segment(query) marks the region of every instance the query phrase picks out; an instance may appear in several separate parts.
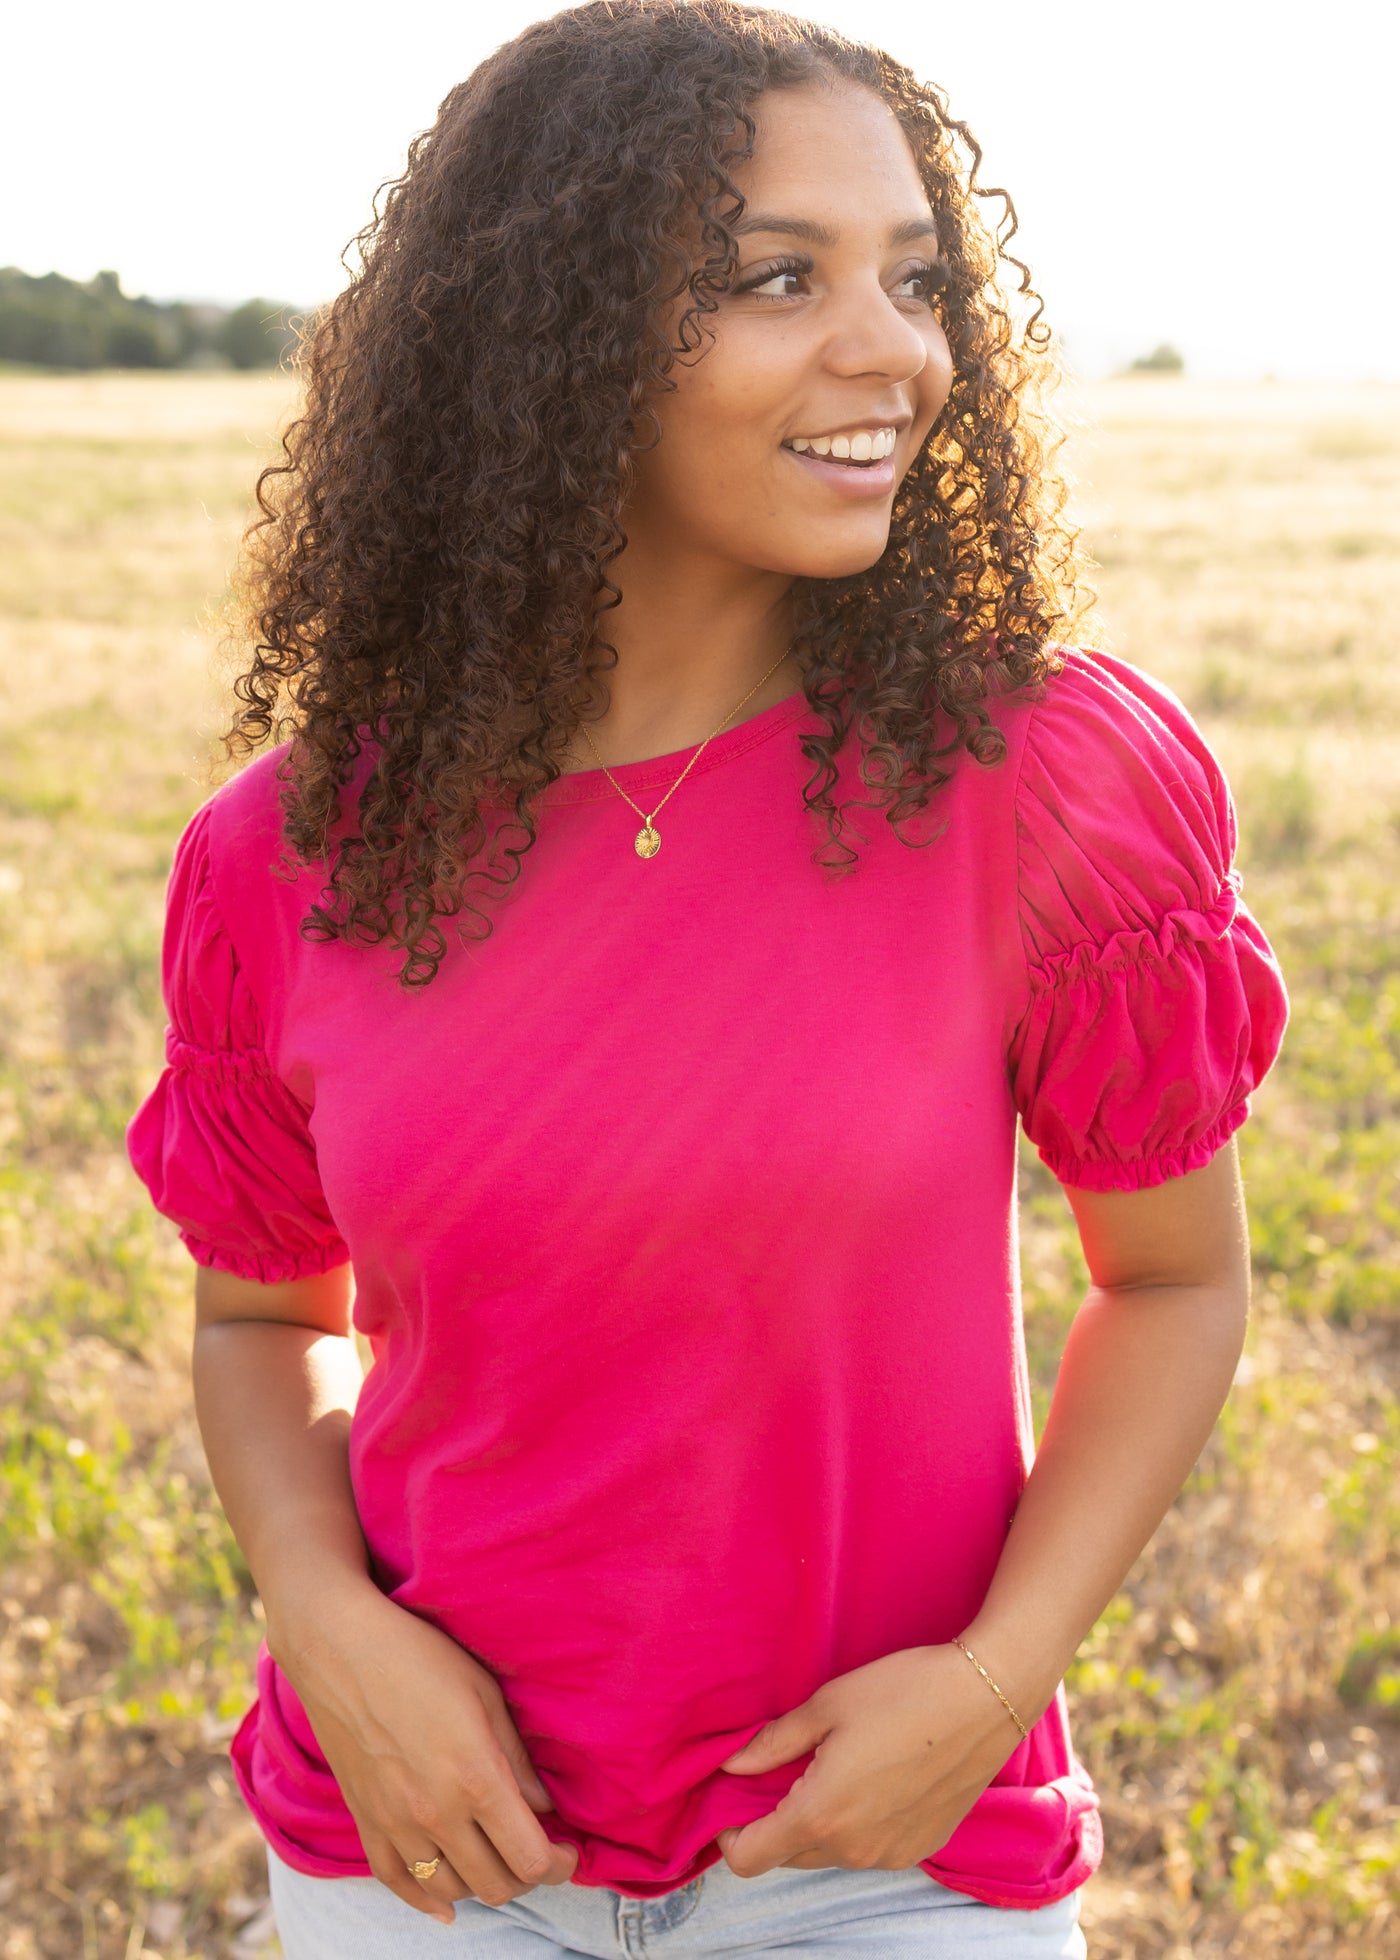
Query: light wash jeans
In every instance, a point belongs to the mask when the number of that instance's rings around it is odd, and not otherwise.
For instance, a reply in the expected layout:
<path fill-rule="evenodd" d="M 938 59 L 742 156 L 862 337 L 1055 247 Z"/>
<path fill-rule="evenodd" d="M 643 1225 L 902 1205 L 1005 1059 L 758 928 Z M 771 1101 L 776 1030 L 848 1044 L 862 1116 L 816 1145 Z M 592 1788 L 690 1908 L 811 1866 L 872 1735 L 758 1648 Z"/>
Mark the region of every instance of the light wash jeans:
<path fill-rule="evenodd" d="M 324 1878 L 299 1874 L 268 1850 L 272 1900 L 286 1960 L 578 1960 L 703 1960 L 781 1952 L 787 1960 L 1024 1960 L 1086 1960 L 1087 1946 L 1078 1922 L 1079 1891 L 1039 1909 L 997 1909 L 941 1885 L 916 1866 L 900 1871 L 778 1867 L 753 1878 L 738 1878 L 721 1859 L 689 1884 L 658 1898 L 632 1899 L 604 1887 L 540 1885 L 498 1907 L 470 1898 L 457 1901 L 451 1929 L 415 1911 L 372 1877 Z"/>

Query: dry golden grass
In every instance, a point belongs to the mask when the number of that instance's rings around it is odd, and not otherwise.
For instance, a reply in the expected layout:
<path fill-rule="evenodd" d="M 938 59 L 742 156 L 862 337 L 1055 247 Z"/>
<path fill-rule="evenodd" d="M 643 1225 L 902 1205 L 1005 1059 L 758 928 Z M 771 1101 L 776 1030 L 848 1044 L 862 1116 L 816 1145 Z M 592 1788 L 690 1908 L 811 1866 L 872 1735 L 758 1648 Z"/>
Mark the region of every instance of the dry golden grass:
<path fill-rule="evenodd" d="M 1400 861 L 1399 685 L 1389 631 L 1400 597 L 1400 391 L 1211 387 L 1144 379 L 1085 390 L 1073 451 L 1112 646 L 1177 687 L 1218 749 L 1240 802 L 1246 893 L 1285 961 L 1295 1014 L 1284 1057 L 1240 1139 L 1255 1235 L 1256 1307 L 1241 1378 L 1189 1486 L 1081 1654 L 1069 1680 L 1077 1743 L 1102 1792 L 1109 1850 L 1084 1910 L 1093 1960 L 1266 1960 L 1273 1955 L 1400 1956 L 1400 1585 L 1393 1550 L 1399 1514 L 1400 992 L 1396 887 Z M 267 1951 L 259 1838 L 234 1794 L 224 1751 L 249 1693 L 257 1608 L 209 1489 L 185 1383 L 190 1263 L 126 1166 L 122 1131 L 162 1058 L 157 959 L 164 879 L 176 830 L 203 795 L 223 697 L 209 660 L 224 581 L 256 472 L 290 399 L 282 379 L 185 376 L 0 379 L 0 1147 L 0 1554 L 0 1960 L 241 1960 Z M 1024 1174 L 1025 1286 L 1040 1415 L 1084 1275 L 1063 1197 L 1027 1155 Z"/>

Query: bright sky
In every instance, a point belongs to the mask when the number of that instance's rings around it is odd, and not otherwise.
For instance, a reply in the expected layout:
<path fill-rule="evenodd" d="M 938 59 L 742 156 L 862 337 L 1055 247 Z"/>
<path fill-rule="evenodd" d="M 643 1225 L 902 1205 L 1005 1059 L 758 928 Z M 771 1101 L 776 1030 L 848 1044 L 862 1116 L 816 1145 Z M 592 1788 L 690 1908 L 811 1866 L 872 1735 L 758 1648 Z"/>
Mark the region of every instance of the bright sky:
<path fill-rule="evenodd" d="M 1382 0 L 1171 0 L 1003 0 L 954 8 L 931 0 L 822 0 L 794 10 L 881 45 L 945 91 L 984 147 L 986 181 L 1009 186 L 1021 216 L 1021 246 L 1076 368 L 1094 376 L 1169 340 L 1199 376 L 1400 377 L 1400 273 L 1392 243 L 1398 190 L 1393 79 L 1400 56 L 1400 10 Z M 410 136 L 433 122 L 441 97 L 496 45 L 554 9 L 521 0 L 304 1 L 274 9 L 212 7 L 185 0 L 72 0 L 21 10 L 5 31 L 8 83 L 0 136 L 0 263 L 83 278 L 111 266 L 130 294 L 319 304 L 344 282 L 338 254 L 368 217 L 374 187 L 399 172 Z"/>

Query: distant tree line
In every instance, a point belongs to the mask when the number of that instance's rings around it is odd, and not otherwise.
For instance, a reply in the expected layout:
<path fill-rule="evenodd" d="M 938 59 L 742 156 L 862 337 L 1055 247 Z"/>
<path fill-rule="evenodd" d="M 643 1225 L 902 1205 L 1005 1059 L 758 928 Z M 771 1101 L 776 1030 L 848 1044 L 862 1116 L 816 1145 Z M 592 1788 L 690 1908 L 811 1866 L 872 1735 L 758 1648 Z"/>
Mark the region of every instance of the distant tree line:
<path fill-rule="evenodd" d="M 246 370 L 276 367 L 286 350 L 296 343 L 293 308 L 254 298 L 235 308 L 179 301 L 167 303 L 123 294 L 118 273 L 103 270 L 88 282 L 77 282 L 56 273 L 33 277 L 14 267 L 0 268 L 0 358 L 58 369 L 224 367 Z"/>
<path fill-rule="evenodd" d="M 1127 372 L 1181 375 L 1185 369 L 1185 358 L 1171 343 L 1159 343 L 1151 352 L 1135 359 L 1131 363 Z"/>

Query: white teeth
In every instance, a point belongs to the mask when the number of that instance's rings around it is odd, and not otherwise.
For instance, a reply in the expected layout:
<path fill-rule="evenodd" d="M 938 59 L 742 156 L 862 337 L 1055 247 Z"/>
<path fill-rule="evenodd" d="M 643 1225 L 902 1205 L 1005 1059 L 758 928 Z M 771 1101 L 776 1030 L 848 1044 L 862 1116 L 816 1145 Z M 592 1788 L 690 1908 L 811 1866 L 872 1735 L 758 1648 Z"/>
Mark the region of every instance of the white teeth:
<path fill-rule="evenodd" d="M 874 432 L 862 431 L 851 437 L 841 435 L 830 437 L 792 439 L 788 446 L 798 453 L 808 452 L 822 456 L 830 455 L 853 461 L 878 461 L 891 454 L 896 445 L 896 432 L 888 427 Z"/>

